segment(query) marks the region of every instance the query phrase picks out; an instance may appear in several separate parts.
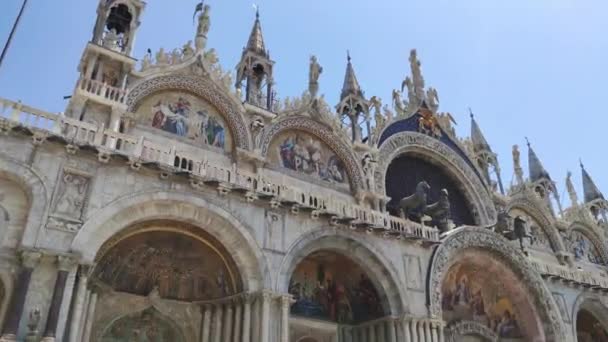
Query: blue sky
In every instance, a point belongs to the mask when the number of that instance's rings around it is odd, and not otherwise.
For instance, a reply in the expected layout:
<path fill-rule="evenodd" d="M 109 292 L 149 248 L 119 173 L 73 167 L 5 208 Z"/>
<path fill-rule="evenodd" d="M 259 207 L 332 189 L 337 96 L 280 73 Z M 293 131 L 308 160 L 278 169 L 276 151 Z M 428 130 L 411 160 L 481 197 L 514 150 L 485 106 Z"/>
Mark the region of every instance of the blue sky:
<path fill-rule="evenodd" d="M 488 140 L 500 158 L 505 186 L 512 181 L 511 145 L 521 145 L 526 165 L 524 136 L 529 137 L 537 153 L 560 188 L 563 204 L 568 203 L 564 182 L 567 170 L 573 171 L 575 181 L 580 185 L 579 156 L 600 187 L 608 193 L 608 163 L 603 155 L 608 137 L 606 113 L 603 103 L 608 75 L 608 2 L 604 0 L 517 0 L 503 1 L 481 0 L 306 0 L 257 0 L 267 47 L 276 63 L 275 77 L 280 97 L 298 95 L 307 88 L 308 56 L 316 54 L 324 68 L 320 90 L 332 105 L 337 102 L 345 70 L 346 50 L 350 50 L 358 78 L 367 96 L 377 95 L 389 104 L 391 90 L 398 87 L 409 70 L 407 58 L 410 49 L 417 47 L 427 85 L 438 88 L 442 111 L 450 111 L 456 118 L 460 135 L 469 135 L 468 106 L 472 108 Z M 31 0 L 8 56 L 0 69 L 0 97 L 20 100 L 31 105 L 55 112 L 63 111 L 66 104 L 62 97 L 71 93 L 78 75 L 76 68 L 84 46 L 90 38 L 96 15 L 97 0 Z M 191 21 L 196 0 L 149 0 L 136 41 L 135 57 L 142 57 L 147 49 L 173 49 L 193 38 L 195 27 Z M 212 24 L 208 46 L 216 49 L 225 68 L 234 68 L 251 29 L 254 16 L 251 0 L 206 0 L 212 7 Z M 22 0 L 2 0 L 0 7 L 0 42 L 4 42 Z"/>

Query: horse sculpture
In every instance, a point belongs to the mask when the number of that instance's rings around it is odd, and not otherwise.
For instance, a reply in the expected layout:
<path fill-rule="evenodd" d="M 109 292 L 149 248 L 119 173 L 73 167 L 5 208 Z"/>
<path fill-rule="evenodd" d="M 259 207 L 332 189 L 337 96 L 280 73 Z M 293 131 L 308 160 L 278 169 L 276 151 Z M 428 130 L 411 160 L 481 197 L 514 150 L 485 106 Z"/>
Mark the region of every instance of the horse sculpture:
<path fill-rule="evenodd" d="M 511 228 L 511 218 L 506 211 L 502 211 L 498 214 L 497 223 L 494 231 L 502 235 L 507 239 L 511 241 L 518 240 L 520 245 L 520 249 L 527 254 L 525 250 L 524 243 L 524 239 L 529 238 L 531 246 L 534 242 L 534 238 L 527 232 L 526 221 L 520 216 L 514 217 Z"/>
<path fill-rule="evenodd" d="M 400 200 L 399 203 L 400 216 L 404 219 L 413 219 L 419 223 L 426 209 L 427 203 L 427 198 L 430 187 L 426 181 L 422 181 L 417 184 L 415 193 L 411 195 Z"/>
<path fill-rule="evenodd" d="M 425 208 L 424 213 L 432 218 L 432 223 L 438 228 L 441 233 L 447 233 L 450 229 L 450 221 L 451 209 L 449 199 L 449 194 L 447 190 L 442 188 L 439 200 L 437 202 L 430 205 Z"/>

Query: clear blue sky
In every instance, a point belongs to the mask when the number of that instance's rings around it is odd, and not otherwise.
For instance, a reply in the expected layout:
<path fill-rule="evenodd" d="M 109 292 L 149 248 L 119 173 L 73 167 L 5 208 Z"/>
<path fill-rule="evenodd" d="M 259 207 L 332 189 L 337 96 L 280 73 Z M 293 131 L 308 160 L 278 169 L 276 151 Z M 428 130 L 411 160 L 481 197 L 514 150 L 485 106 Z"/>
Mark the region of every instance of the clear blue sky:
<path fill-rule="evenodd" d="M 275 76 L 280 97 L 298 95 L 307 87 L 308 58 L 312 54 L 317 55 L 325 70 L 321 78 L 321 90 L 332 105 L 337 102 L 345 68 L 346 50 L 350 49 L 358 78 L 367 96 L 378 95 L 388 104 L 392 88 L 398 88 L 409 69 L 407 59 L 410 48 L 418 48 L 427 85 L 438 88 L 442 111 L 449 111 L 457 118 L 459 135 L 469 135 L 468 106 L 472 107 L 489 142 L 500 157 L 505 186 L 512 180 L 511 145 L 520 144 L 525 165 L 525 136 L 529 137 L 537 153 L 563 193 L 563 203 L 569 203 L 563 185 L 567 170 L 573 171 L 575 181 L 580 184 L 578 158 L 582 157 L 588 170 L 603 191 L 608 192 L 608 163 L 605 155 L 608 135 L 605 105 L 608 75 L 608 1 L 604 0 L 372 0 L 258 0 L 266 43 L 277 63 Z M 91 36 L 98 0 L 31 0 L 11 50 L 0 71 L 0 97 L 15 99 L 51 111 L 63 111 L 66 103 L 61 97 L 71 93 L 78 75 L 76 69 L 83 48 Z M 192 16 L 196 0 L 149 0 L 136 42 L 135 57 L 142 57 L 147 48 L 178 48 L 195 34 Z M 234 68 L 251 29 L 254 16 L 251 0 L 207 0 L 212 7 L 212 24 L 208 46 L 216 48 L 224 68 Z M 0 41 L 4 43 L 22 0 L 2 0 L 0 4 Z"/>

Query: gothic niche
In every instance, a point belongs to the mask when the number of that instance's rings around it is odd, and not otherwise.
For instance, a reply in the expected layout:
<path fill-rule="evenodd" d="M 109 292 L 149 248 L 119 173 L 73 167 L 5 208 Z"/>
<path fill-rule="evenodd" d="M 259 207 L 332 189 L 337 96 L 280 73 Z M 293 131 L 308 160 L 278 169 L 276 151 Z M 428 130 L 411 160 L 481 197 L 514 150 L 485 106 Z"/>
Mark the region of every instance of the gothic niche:
<path fill-rule="evenodd" d="M 585 234 L 579 230 L 573 229 L 566 237 L 565 241 L 566 247 L 573 254 L 576 261 L 589 262 L 594 264 L 603 265 L 604 263 L 600 254 L 597 248 Z"/>
<path fill-rule="evenodd" d="M 101 342 L 115 342 L 130 341 L 153 342 L 184 342 L 185 340 L 177 327 L 165 320 L 155 309 L 151 308 L 144 311 L 123 317 L 115 321 L 108 326 L 102 334 Z"/>
<path fill-rule="evenodd" d="M 349 184 L 348 176 L 343 163 L 339 157 L 333 152 L 329 146 L 312 135 L 301 131 L 290 131 L 279 134 L 280 135 L 274 138 L 269 149 L 269 155 L 272 165 L 298 173 L 342 187 L 348 188 Z"/>
<path fill-rule="evenodd" d="M 210 237 L 197 237 L 175 232 L 155 230 L 139 233 L 129 236 L 107 250 L 100 258 L 93 277 L 117 291 L 143 296 L 149 295 L 153 290 L 157 290 L 161 298 L 187 302 L 223 298 L 234 294 L 238 291 L 237 281 L 230 265 L 231 261 L 227 261 L 226 254 L 220 246 Z"/>
<path fill-rule="evenodd" d="M 577 338 L 578 342 L 601 342 L 608 341 L 608 333 L 602 324 L 596 318 L 596 317 L 589 312 L 585 310 L 581 310 L 577 315 L 576 324 Z"/>
<path fill-rule="evenodd" d="M 420 182 L 426 181 L 430 187 L 428 194 L 427 203 L 430 204 L 439 201 L 442 189 L 448 190 L 449 198 L 451 219 L 456 226 L 467 225 L 474 225 L 475 223 L 466 199 L 464 195 L 448 175 L 442 169 L 435 165 L 413 156 L 401 156 L 391 161 L 386 175 L 385 186 L 387 194 L 391 199 L 387 206 L 388 211 L 393 215 L 400 216 L 399 209 L 399 201 L 404 198 L 416 193 L 417 187 Z"/>
<path fill-rule="evenodd" d="M 181 137 L 199 145 L 210 146 L 225 150 L 231 150 L 232 141 L 224 119 L 215 108 L 206 102 L 190 94 L 182 92 L 163 92 L 148 97 L 138 106 L 137 115 L 139 123 L 147 125 L 172 135 Z"/>
<path fill-rule="evenodd" d="M 515 274 L 498 261 L 492 260 L 492 256 L 480 251 L 472 250 L 465 252 L 458 262 L 451 267 L 446 274 L 442 286 L 442 303 L 443 318 L 449 325 L 470 323 L 483 325 L 492 331 L 503 341 L 534 341 L 541 333 L 534 312 Z"/>
<path fill-rule="evenodd" d="M 290 281 L 289 293 L 294 296 L 295 302 L 291 307 L 291 313 L 294 315 L 330 321 L 343 324 L 355 324 L 383 317 L 383 310 L 379 295 L 373 283 L 364 271 L 347 257 L 332 252 L 323 251 L 312 254 L 302 261 L 296 268 Z"/>

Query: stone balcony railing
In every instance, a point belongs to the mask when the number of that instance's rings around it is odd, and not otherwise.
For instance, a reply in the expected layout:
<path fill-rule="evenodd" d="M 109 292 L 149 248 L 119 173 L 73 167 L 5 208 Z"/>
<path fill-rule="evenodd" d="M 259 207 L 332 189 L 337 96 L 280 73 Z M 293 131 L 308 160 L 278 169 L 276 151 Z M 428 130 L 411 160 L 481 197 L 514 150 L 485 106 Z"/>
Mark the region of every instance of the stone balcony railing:
<path fill-rule="evenodd" d="M 120 88 L 111 86 L 103 82 L 83 77 L 79 79 L 78 84 L 78 91 L 83 93 L 103 103 L 117 103 L 123 105 L 125 104 L 127 92 Z"/>
<path fill-rule="evenodd" d="M 128 160 L 131 167 L 136 170 L 143 166 L 157 167 L 164 178 L 172 174 L 187 174 L 192 187 L 199 189 L 208 186 L 216 186 L 221 195 L 232 191 L 240 193 L 249 201 L 262 200 L 269 201 L 271 207 L 287 206 L 295 214 L 301 211 L 309 211 L 312 218 L 326 217 L 332 225 L 340 225 L 355 229 L 363 229 L 380 233 L 389 236 L 419 239 L 433 243 L 439 241 L 439 233 L 437 229 L 403 219 L 353 203 L 337 196 L 322 194 L 312 190 L 303 190 L 269 175 L 241 170 L 234 164 L 229 167 L 211 162 L 200 157 L 205 153 L 194 155 L 178 151 L 173 147 L 155 143 L 144 138 L 116 132 L 92 124 L 45 112 L 12 101 L 0 99 L 0 130 L 7 132 L 18 126 L 26 128 L 36 136 L 51 136 L 66 143 L 69 151 L 73 152 L 82 147 L 97 149 L 99 161 L 106 162 L 113 157 L 121 157 Z"/>

